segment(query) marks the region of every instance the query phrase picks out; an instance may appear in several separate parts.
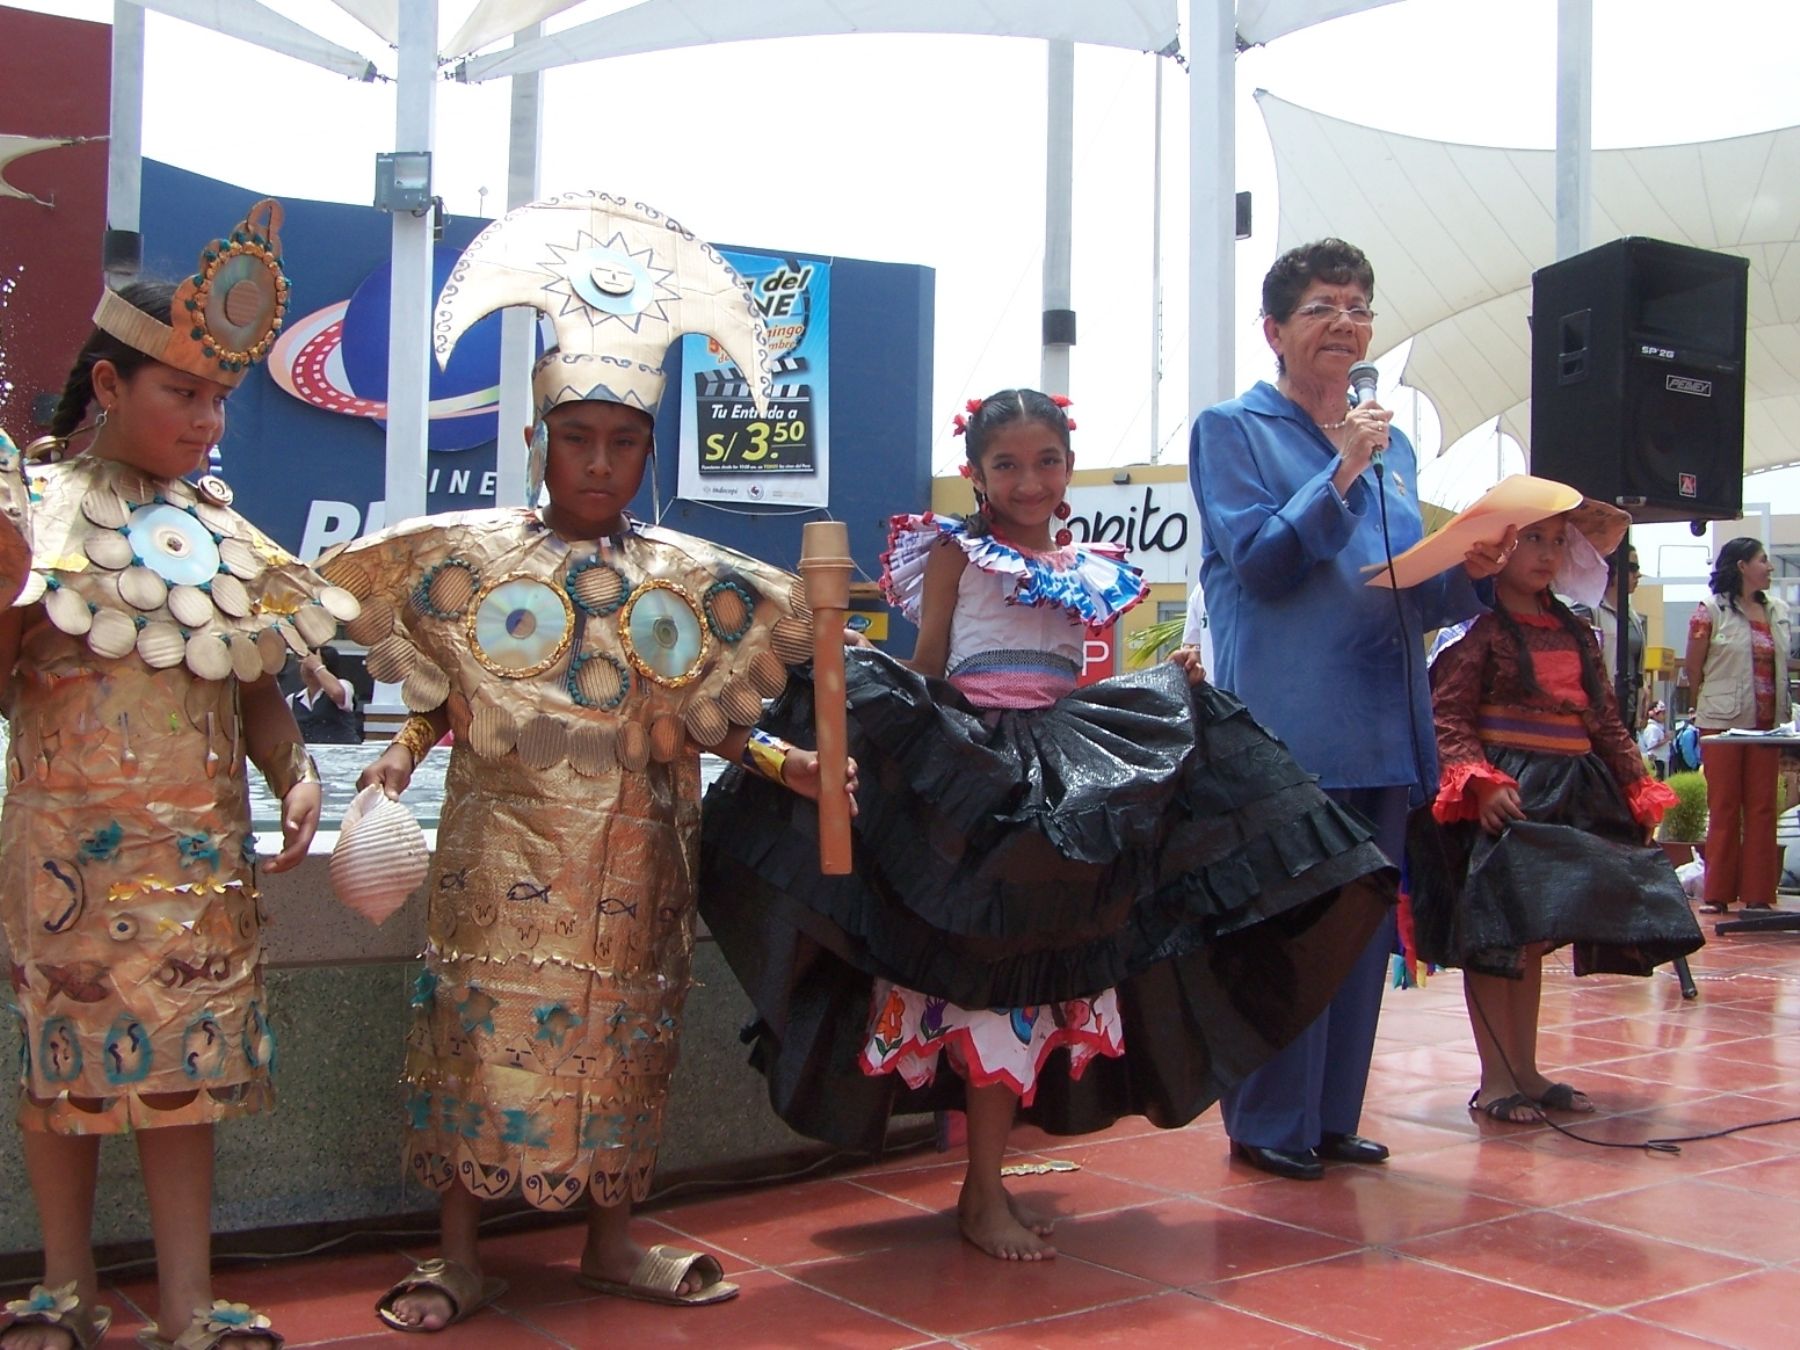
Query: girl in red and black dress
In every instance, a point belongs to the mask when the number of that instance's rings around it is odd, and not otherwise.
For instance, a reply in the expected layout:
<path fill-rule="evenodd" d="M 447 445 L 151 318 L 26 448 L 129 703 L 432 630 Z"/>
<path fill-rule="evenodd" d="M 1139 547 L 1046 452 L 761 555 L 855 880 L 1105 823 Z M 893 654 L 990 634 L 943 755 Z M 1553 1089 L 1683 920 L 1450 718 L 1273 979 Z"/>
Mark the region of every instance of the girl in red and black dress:
<path fill-rule="evenodd" d="M 1720 548 L 1707 596 L 1690 620 L 1686 660 L 1698 729 L 1708 741 L 1703 755 L 1709 808 L 1703 909 L 1724 914 L 1739 899 L 1750 909 L 1772 909 L 1779 875 L 1776 848 L 1776 783 L 1780 757 L 1773 752 L 1709 738 L 1727 728 L 1768 730 L 1788 721 L 1787 655 L 1789 644 L 1788 614 L 1784 603 L 1766 594 L 1773 569 L 1761 542 L 1740 536 Z"/>
<path fill-rule="evenodd" d="M 1497 606 L 1434 660 L 1432 681 L 1441 788 L 1430 810 L 1415 814 L 1409 840 L 1413 917 L 1419 957 L 1464 970 L 1465 995 L 1482 1065 L 1481 1082 L 1469 1106 L 1501 1121 L 1536 1121 L 1544 1110 L 1593 1111 L 1587 1095 L 1540 1072 L 1535 1056 L 1543 955 L 1571 943 L 1575 972 L 1642 975 L 1704 942 L 1663 853 L 1645 845 L 1646 833 L 1675 799 L 1671 790 L 1648 775 L 1604 677 L 1593 633 L 1551 591 L 1572 549 L 1615 548 L 1626 521 L 1615 509 L 1585 502 L 1580 509 L 1526 527 L 1496 585 Z"/>

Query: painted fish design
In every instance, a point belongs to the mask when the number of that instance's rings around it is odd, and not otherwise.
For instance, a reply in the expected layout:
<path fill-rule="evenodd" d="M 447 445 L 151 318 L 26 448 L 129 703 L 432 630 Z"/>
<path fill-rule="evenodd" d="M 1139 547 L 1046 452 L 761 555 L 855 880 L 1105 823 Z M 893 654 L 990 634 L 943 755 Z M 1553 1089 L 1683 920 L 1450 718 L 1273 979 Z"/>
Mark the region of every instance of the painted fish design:
<path fill-rule="evenodd" d="M 46 1004 L 60 994 L 77 1003 L 98 1003 L 109 997 L 106 982 L 107 968 L 104 964 L 93 961 L 84 961 L 65 965 L 38 963 L 37 969 L 50 983 L 45 996 Z"/>

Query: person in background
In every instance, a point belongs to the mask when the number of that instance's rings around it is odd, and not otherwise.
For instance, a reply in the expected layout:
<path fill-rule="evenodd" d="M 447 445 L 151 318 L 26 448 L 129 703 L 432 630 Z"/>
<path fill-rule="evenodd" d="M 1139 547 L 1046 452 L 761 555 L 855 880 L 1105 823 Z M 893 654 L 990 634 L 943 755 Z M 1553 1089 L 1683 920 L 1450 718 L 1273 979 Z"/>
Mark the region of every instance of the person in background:
<path fill-rule="evenodd" d="M 333 647 L 327 645 L 301 659 L 298 665 L 303 687 L 286 698 L 306 743 L 353 744 L 363 741 L 362 714 L 354 688 L 346 678 L 340 678 L 341 657 Z"/>
<path fill-rule="evenodd" d="M 1414 449 L 1374 400 L 1349 407 L 1349 368 L 1366 357 L 1372 337 L 1373 268 L 1361 250 L 1343 240 L 1327 239 L 1292 249 L 1277 260 L 1263 282 L 1263 328 L 1279 377 L 1201 413 L 1192 430 L 1189 473 L 1205 532 L 1201 574 L 1214 653 L 1208 673 L 1218 687 L 1239 697 L 1334 799 L 1369 818 L 1385 855 L 1402 860 L 1407 815 L 1438 779 L 1422 634 L 1481 611 L 1474 582 L 1499 572 L 1515 535 L 1471 549 L 1464 564 L 1402 591 L 1368 587 L 1368 571 L 1422 538 Z M 1325 1162 L 1380 1163 L 1389 1150 L 1356 1134 L 1394 931 L 1391 918 L 1369 942 L 1327 1010 L 1307 1031 L 1225 1097 L 1222 1109 L 1235 1155 L 1249 1165 L 1289 1179 L 1318 1180 Z M 1381 451 L 1383 476 L 1371 466 Z"/>
<path fill-rule="evenodd" d="M 1705 912 L 1724 913 L 1740 899 L 1748 909 L 1772 909 L 1776 890 L 1775 812 L 1779 754 L 1717 738 L 1726 729 L 1771 729 L 1789 720 L 1788 663 L 1790 627 L 1786 604 L 1767 594 L 1773 567 L 1762 544 L 1753 537 L 1738 537 L 1721 547 L 1710 582 L 1710 593 L 1690 619 L 1686 664 L 1693 691 L 1696 724 L 1702 739 L 1709 811 L 1706 850 Z"/>
<path fill-rule="evenodd" d="M 1639 748 L 1651 764 L 1656 777 L 1660 781 L 1668 777 L 1671 747 L 1671 736 L 1666 723 L 1666 707 L 1661 701 L 1650 703 L 1647 710 L 1644 725 L 1638 736 Z"/>
<path fill-rule="evenodd" d="M 1627 601 L 1627 619 L 1628 669 L 1630 678 L 1620 710 L 1625 725 L 1635 733 L 1643 727 L 1644 711 L 1648 704 L 1648 687 L 1646 679 L 1646 628 L 1644 619 Z M 1574 611 L 1593 625 L 1598 636 L 1606 680 L 1617 690 L 1618 618 L 1616 606 L 1616 559 L 1608 556 L 1605 594 L 1597 605 L 1591 608 L 1583 606 Z M 1641 574 L 1636 548 L 1630 548 L 1627 557 L 1627 595 L 1635 594 Z"/>

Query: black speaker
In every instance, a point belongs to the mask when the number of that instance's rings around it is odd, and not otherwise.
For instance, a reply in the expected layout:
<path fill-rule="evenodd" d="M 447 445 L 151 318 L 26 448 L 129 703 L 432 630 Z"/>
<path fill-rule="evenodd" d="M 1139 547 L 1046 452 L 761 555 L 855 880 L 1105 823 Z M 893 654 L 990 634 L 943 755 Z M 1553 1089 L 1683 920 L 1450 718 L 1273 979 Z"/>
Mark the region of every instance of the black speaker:
<path fill-rule="evenodd" d="M 1736 518 L 1741 515 L 1748 261 L 1740 257 L 1644 238 L 1622 238 L 1541 269 L 1533 274 L 1531 460 L 1533 474 L 1566 482 L 1591 497 L 1623 506 L 1640 522 Z"/>

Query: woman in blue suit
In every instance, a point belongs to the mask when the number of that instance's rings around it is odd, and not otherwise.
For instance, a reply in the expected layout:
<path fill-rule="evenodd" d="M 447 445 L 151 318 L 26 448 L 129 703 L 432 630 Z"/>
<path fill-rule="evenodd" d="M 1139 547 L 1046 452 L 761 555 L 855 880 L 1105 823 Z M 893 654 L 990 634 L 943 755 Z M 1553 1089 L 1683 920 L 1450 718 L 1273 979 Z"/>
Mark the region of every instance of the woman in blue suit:
<path fill-rule="evenodd" d="M 1349 405 L 1349 369 L 1366 356 L 1372 335 L 1373 270 L 1363 252 L 1342 240 L 1327 239 L 1293 249 L 1277 260 L 1263 282 L 1263 328 L 1276 360 L 1277 379 L 1200 413 L 1191 434 L 1190 475 L 1204 530 L 1201 572 L 1215 650 L 1214 682 L 1243 701 L 1335 798 L 1370 818 L 1383 851 L 1400 861 L 1407 812 L 1436 781 L 1435 744 L 1422 640 L 1426 630 L 1472 616 L 1482 607 L 1474 582 L 1498 572 L 1511 539 L 1472 550 L 1464 565 L 1403 592 L 1367 587 L 1368 570 L 1421 538 L 1414 449 L 1374 400 Z M 1223 1111 L 1235 1155 L 1260 1169 L 1295 1179 L 1318 1179 L 1325 1161 L 1382 1162 L 1389 1150 L 1357 1133 L 1393 929 L 1391 920 L 1376 934 L 1326 1012 L 1295 1042 L 1224 1098 Z"/>

